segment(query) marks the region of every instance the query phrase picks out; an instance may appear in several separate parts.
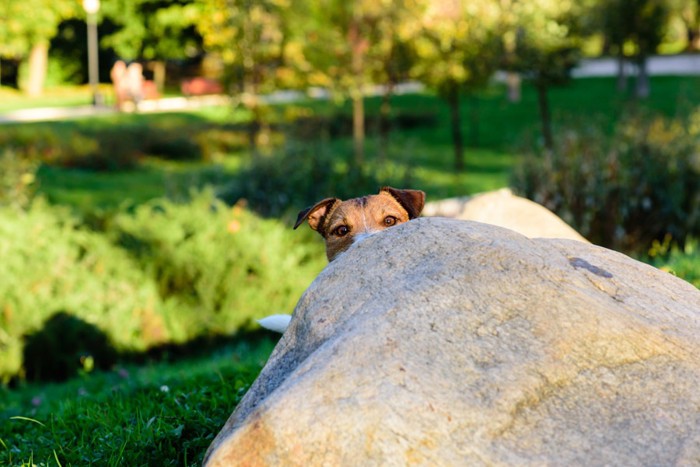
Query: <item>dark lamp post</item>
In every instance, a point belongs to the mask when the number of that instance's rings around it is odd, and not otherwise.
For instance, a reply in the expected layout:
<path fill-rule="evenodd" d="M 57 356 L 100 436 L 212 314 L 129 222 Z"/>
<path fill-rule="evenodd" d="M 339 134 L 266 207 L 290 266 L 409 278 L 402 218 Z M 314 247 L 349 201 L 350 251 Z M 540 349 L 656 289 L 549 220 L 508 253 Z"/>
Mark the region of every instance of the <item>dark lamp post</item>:
<path fill-rule="evenodd" d="M 102 104 L 102 97 L 99 92 L 98 51 L 97 16 L 100 6 L 100 0 L 82 0 L 83 7 L 87 14 L 87 28 L 88 50 L 88 70 L 89 82 L 93 97 L 93 105 L 97 106 Z"/>

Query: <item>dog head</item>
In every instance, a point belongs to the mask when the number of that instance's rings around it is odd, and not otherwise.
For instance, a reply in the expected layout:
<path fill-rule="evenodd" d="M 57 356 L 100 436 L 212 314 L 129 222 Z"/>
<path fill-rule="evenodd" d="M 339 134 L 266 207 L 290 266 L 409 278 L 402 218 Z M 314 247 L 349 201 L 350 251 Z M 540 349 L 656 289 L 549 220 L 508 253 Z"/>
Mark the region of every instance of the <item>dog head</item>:
<path fill-rule="evenodd" d="M 309 226 L 324 237 L 326 244 L 326 253 L 329 261 L 333 260 L 341 253 L 348 249 L 353 243 L 358 242 L 372 234 L 418 217 L 423 208 L 425 201 L 425 192 L 417 190 L 402 190 L 384 186 L 377 195 L 370 195 L 343 201 L 337 198 L 327 198 L 304 210 L 299 213 L 294 229 L 300 226 L 307 219 Z"/>

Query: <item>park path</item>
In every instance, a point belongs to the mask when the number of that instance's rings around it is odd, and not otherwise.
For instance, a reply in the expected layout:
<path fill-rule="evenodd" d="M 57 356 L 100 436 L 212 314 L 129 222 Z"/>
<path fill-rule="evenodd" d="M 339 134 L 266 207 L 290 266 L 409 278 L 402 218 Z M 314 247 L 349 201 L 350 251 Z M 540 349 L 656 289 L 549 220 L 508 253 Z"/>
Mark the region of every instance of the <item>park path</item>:
<path fill-rule="evenodd" d="M 114 107 L 85 105 L 74 107 L 24 109 L 0 113 L 0 124 L 37 121 L 58 120 L 114 114 L 118 112 Z M 683 54 L 670 56 L 653 56 L 648 59 L 648 70 L 650 75 L 700 76 L 700 55 Z M 185 110 L 226 103 L 231 101 L 225 96 L 201 96 L 187 98 L 183 97 L 165 98 L 154 100 L 144 101 L 139 106 L 139 113 L 176 111 Z M 572 72 L 573 78 L 614 76 L 617 72 L 617 64 L 615 58 L 597 58 L 595 59 L 583 59 L 578 66 Z M 281 91 L 268 97 L 269 101 L 273 103 L 289 102 L 298 99 L 301 94 L 293 91 Z M 415 92 L 421 87 L 415 83 L 407 83 L 398 88 L 398 92 Z M 328 93 L 320 89 L 313 98 L 328 98 Z M 632 76 L 635 72 L 634 65 L 627 63 L 627 74 Z M 370 93 L 379 93 L 379 89 L 375 89 Z"/>
<path fill-rule="evenodd" d="M 82 105 L 84 106 L 39 108 L 23 109 L 0 113 L 0 124 L 23 122 L 60 120 L 115 114 L 119 111 L 111 106 L 104 106 Z M 140 102 L 138 113 L 162 112 L 195 109 L 208 106 L 224 104 L 230 100 L 224 96 L 199 96 L 190 98 L 182 97 L 164 98 Z"/>
<path fill-rule="evenodd" d="M 663 56 L 654 56 L 649 58 L 647 64 L 649 74 L 653 76 L 664 75 L 687 76 L 696 76 L 700 75 L 700 55 L 682 54 L 681 55 Z M 578 66 L 572 72 L 572 76 L 576 78 L 581 77 L 594 77 L 615 76 L 617 73 L 617 61 L 613 58 L 598 58 L 594 59 L 583 59 Z M 636 74 L 636 68 L 631 62 L 627 62 L 626 67 L 627 76 Z"/>

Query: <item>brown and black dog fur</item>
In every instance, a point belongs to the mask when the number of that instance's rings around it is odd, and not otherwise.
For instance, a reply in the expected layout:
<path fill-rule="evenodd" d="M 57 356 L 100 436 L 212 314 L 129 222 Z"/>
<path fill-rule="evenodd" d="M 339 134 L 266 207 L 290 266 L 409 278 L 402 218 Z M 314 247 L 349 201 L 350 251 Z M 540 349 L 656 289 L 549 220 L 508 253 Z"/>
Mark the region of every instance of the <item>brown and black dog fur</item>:
<path fill-rule="evenodd" d="M 329 261 L 333 261 L 338 255 L 348 249 L 353 243 L 358 242 L 370 235 L 390 227 L 406 222 L 419 216 L 424 206 L 425 200 L 425 193 L 419 190 L 397 189 L 390 187 L 382 187 L 378 194 L 349 199 L 344 201 L 338 198 L 326 198 L 299 213 L 294 229 L 300 226 L 307 219 L 309 226 L 324 237 L 326 244 L 326 253 Z"/>

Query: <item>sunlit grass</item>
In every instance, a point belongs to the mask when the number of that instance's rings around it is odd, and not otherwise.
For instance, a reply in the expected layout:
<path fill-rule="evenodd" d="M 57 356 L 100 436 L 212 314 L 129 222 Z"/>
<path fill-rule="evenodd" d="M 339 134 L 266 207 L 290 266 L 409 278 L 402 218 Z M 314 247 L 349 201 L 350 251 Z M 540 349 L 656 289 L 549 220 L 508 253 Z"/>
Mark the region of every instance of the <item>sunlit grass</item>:
<path fill-rule="evenodd" d="M 46 89 L 42 95 L 37 97 L 30 97 L 18 90 L 6 87 L 0 87 L 0 113 L 16 110 L 47 107 L 70 107 L 84 105 L 88 105 L 92 103 L 92 94 L 89 86 L 65 86 Z M 109 87 L 105 86 L 101 90 L 108 92 Z"/>
<path fill-rule="evenodd" d="M 68 170 L 46 166 L 42 167 L 37 174 L 37 189 L 50 203 L 72 206 L 83 212 L 89 212 L 99 209 L 110 209 L 125 205 L 138 205 L 155 198 L 166 196 L 172 199 L 183 199 L 188 197 L 191 190 L 219 182 L 240 164 L 240 159 L 232 157 L 222 164 L 212 165 L 195 162 L 170 162 L 152 158 L 145 161 L 138 170 L 101 172 L 74 169 Z"/>
<path fill-rule="evenodd" d="M 273 342 L 267 339 L 253 343 L 244 342 L 226 347 L 211 355 L 170 363 L 153 364 L 144 366 L 122 365 L 109 372 L 92 374 L 61 384 L 27 385 L 17 390 L 0 389 L 0 465 L 200 465 L 205 450 L 256 376 L 271 352 Z"/>

